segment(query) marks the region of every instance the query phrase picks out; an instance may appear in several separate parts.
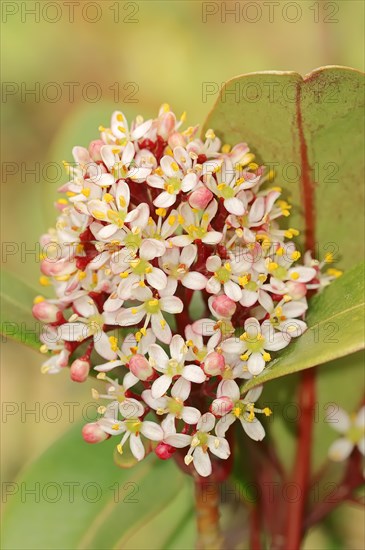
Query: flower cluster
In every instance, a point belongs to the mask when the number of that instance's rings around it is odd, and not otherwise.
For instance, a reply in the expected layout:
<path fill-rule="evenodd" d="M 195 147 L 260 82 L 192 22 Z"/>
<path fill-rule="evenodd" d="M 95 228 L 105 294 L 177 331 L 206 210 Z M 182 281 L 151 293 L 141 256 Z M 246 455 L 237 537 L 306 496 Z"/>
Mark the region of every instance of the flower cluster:
<path fill-rule="evenodd" d="M 306 253 L 302 266 L 299 262 L 301 255 L 291 239 L 299 234 L 294 228 L 280 229 L 279 219 L 290 215 L 290 206 L 281 196 L 281 188 L 270 186 L 271 175 L 256 163 L 246 143 L 224 145 L 211 129 L 201 139 L 197 136 L 197 126 L 181 130 L 185 116 L 178 120 L 168 106 L 163 105 L 156 119 L 144 121 L 140 116 L 130 126 L 121 111 L 113 114 L 110 128 L 100 128 L 100 137 L 86 148 L 74 147 L 74 163 L 64 163 L 71 180 L 59 189 L 65 196 L 56 202 L 59 215 L 56 226 L 42 237 L 41 284 L 53 286 L 56 298 L 36 297 L 33 312 L 35 317 L 45 323 L 41 350 L 50 355 L 42 367 L 44 372 L 55 373 L 70 364 L 71 378 L 78 383 L 86 380 L 92 364 L 106 386 L 105 393 L 93 392 L 95 398 L 101 400 L 98 420 L 85 426 L 83 433 L 85 440 L 93 444 L 113 436 L 118 438 L 118 450 L 122 454 L 127 441 L 134 456 L 140 461 L 151 447 L 161 459 L 169 458 L 178 448 L 186 448 L 185 464 L 192 463 L 200 476 L 207 476 L 213 471 L 209 453 L 226 460 L 231 451 L 225 435 L 237 418 L 248 436 L 260 441 L 266 433 L 256 415 L 272 413 L 268 408 L 260 409 L 255 406 L 261 387 L 241 395 L 240 380 L 260 374 L 271 360 L 272 354 L 286 347 L 306 330 L 307 293 L 329 283 L 339 272 L 333 269 L 321 274 L 322 265 L 333 261 L 329 254 L 321 264 Z"/>

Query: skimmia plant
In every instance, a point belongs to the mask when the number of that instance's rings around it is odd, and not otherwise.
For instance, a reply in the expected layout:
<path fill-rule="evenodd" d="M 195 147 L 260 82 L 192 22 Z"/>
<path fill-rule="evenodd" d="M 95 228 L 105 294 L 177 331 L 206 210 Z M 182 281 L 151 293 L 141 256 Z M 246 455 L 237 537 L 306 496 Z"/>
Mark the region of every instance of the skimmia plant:
<path fill-rule="evenodd" d="M 270 185 L 271 174 L 258 164 L 246 143 L 223 144 L 212 129 L 207 130 L 204 141 L 197 137 L 198 126 L 181 130 L 184 115 L 178 120 L 167 104 L 163 105 L 156 119 L 145 121 L 140 115 L 129 124 L 122 112 L 113 112 L 110 128 L 101 128 L 100 138 L 86 147 L 73 148 L 74 164 L 65 164 L 71 180 L 59 189 L 65 195 L 57 203 L 59 214 L 56 226 L 40 239 L 46 254 L 41 264 L 43 284 L 53 286 L 56 297 L 51 299 L 37 298 L 33 310 L 34 317 L 48 324 L 42 335 L 42 351 L 52 353 L 43 366 L 43 372 L 56 373 L 67 365 L 80 347 L 83 351 L 70 364 L 71 378 L 77 382 L 85 382 L 92 368 L 105 384 L 105 393 L 93 390 L 93 396 L 100 401 L 100 419 L 83 427 L 83 436 L 88 443 L 97 443 L 114 436 L 120 455 L 128 444 L 135 458 L 140 461 L 152 447 L 160 459 L 170 458 L 177 449 L 184 449 L 184 465 L 191 465 L 201 477 L 212 475 L 212 456 L 226 461 L 232 452 L 225 434 L 237 419 L 246 435 L 256 441 L 264 439 L 265 430 L 258 417 L 272 414 L 268 406 L 261 410 L 255 402 L 260 397 L 262 386 L 242 394 L 240 387 L 242 381 L 260 374 L 275 355 L 306 331 L 307 294 L 322 288 L 341 273 L 335 269 L 322 270 L 332 259 L 330 253 L 321 264 L 306 253 L 303 260 L 292 239 L 299 232 L 294 228 L 283 229 L 281 220 L 289 216 L 291 205 L 281 197 L 281 188 Z M 199 293 L 205 306 L 201 312 L 194 311 L 194 298 Z M 145 419 L 150 412 L 155 412 L 154 420 Z"/>
<path fill-rule="evenodd" d="M 359 265 L 359 229 L 353 206 L 361 204 L 359 177 L 363 160 L 360 154 L 362 78 L 355 70 L 336 68 L 319 69 L 304 79 L 295 73 L 272 73 L 245 75 L 228 82 L 202 129 L 185 125 L 185 115 L 179 118 L 164 104 L 154 119 L 128 119 L 120 110 L 112 114 L 110 127 L 100 127 L 100 136 L 87 147 L 73 147 L 74 162 L 64 162 L 69 181 L 60 187 L 57 224 L 41 237 L 41 279 L 45 295 L 34 298 L 33 316 L 44 325 L 40 339 L 44 373 L 55 374 L 69 367 L 71 379 L 78 383 L 97 377 L 92 394 L 98 413 L 81 428 L 85 442 L 102 444 L 89 448 L 78 434 L 56 443 L 28 478 L 49 483 L 49 470 L 62 471 L 69 460 L 78 482 L 97 480 L 111 488 L 117 478 L 125 488 L 138 479 L 144 499 L 132 507 L 114 498 L 115 513 L 104 513 L 101 503 L 77 502 L 81 522 L 96 524 L 81 542 L 72 530 L 60 533 L 59 509 L 43 547 L 82 547 L 90 540 L 90 547 L 140 547 L 145 545 L 151 512 L 165 529 L 153 529 L 157 548 L 191 547 L 195 531 L 190 518 L 197 517 L 198 548 L 298 549 L 305 533 L 344 501 L 359 502 L 364 446 L 364 412 L 358 351 L 363 348 L 362 314 L 363 268 Z M 19 548 L 28 545 L 21 537 L 40 521 L 36 514 L 50 514 L 41 501 L 33 508 L 21 501 L 8 513 L 7 546 Z M 12 323 L 12 337 L 23 342 L 23 335 L 15 330 L 36 293 L 12 277 L 4 278 L 6 319 Z M 219 504 L 231 510 L 232 502 L 224 496 L 233 489 L 241 518 L 238 526 L 223 513 L 224 537 L 219 528 Z M 237 86 L 251 85 L 263 92 L 259 102 L 237 101 Z M 284 415 L 285 405 L 296 405 L 299 411 L 294 427 Z M 302 171 L 294 184 L 282 167 L 296 163 Z M 322 171 L 337 161 L 338 182 Z M 338 87 L 340 102 L 326 101 L 327 91 Z M 21 507 L 25 530 L 10 528 L 18 519 Z M 294 101 L 287 100 L 282 86 L 295 90 Z M 260 493 L 256 501 L 249 498 L 248 488 L 253 486 Z M 299 498 L 286 498 L 288 487 L 295 487 Z M 37 339 L 26 335 L 26 343 L 40 348 Z M 327 481 L 338 484 L 328 499 Z M 195 507 L 189 475 L 194 479 Z M 335 406 L 326 413 L 325 403 Z M 345 274 L 336 266 L 339 258 Z M 314 368 L 326 363 L 333 367 Z"/>

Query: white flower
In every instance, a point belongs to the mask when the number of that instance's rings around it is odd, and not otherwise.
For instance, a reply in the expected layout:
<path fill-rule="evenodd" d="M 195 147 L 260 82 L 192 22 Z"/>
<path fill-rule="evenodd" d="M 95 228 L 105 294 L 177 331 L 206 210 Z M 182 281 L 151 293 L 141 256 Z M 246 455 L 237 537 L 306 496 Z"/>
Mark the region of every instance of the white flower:
<path fill-rule="evenodd" d="M 209 434 L 214 429 L 215 419 L 211 413 L 205 413 L 200 419 L 197 425 L 197 432 L 193 435 L 180 434 L 178 433 L 165 435 L 164 441 L 176 448 L 183 448 L 190 445 L 190 449 L 184 459 L 187 466 L 192 462 L 199 475 L 206 477 L 210 475 L 212 471 L 212 467 L 210 458 L 208 452 L 209 451 L 221 459 L 227 459 L 230 454 L 229 445 L 225 438 Z"/>
<path fill-rule="evenodd" d="M 87 206 L 90 214 L 97 220 L 107 222 L 108 225 L 104 226 L 99 233 L 100 237 L 104 238 L 108 238 L 115 234 L 119 229 L 123 228 L 125 223 L 132 221 L 135 215 L 133 211 L 128 213 L 128 209 L 130 200 L 130 193 L 129 188 L 125 181 L 119 181 L 112 190 L 113 194 L 109 192 L 104 194 L 103 200 L 98 200 L 94 199 L 89 201 Z"/>
<path fill-rule="evenodd" d="M 152 330 L 156 337 L 162 342 L 167 344 L 171 342 L 172 334 L 171 329 L 164 318 L 162 312 L 166 312 L 174 314 L 179 313 L 183 310 L 183 302 L 177 297 L 171 295 L 160 298 L 155 298 L 149 288 L 145 287 L 138 287 L 135 291 L 133 297 L 137 300 L 143 303 L 123 310 L 117 315 L 116 322 L 122 326 L 138 325 L 145 317 L 144 328 L 145 330 L 151 321 Z"/>
<path fill-rule="evenodd" d="M 112 267 L 113 272 L 118 274 L 121 279 L 122 279 L 118 286 L 117 293 L 118 297 L 123 301 L 131 298 L 135 289 L 139 286 L 145 286 L 145 281 L 153 288 L 157 290 L 161 290 L 165 288 L 167 284 L 167 278 L 165 273 L 160 269 L 156 267 L 148 261 L 149 255 L 146 254 L 146 248 L 141 249 L 138 257 L 134 250 L 125 248 L 118 253 L 114 255 L 113 261 L 115 262 Z"/>
<path fill-rule="evenodd" d="M 245 190 L 255 186 L 259 178 L 246 181 L 244 177 L 239 177 L 235 167 L 229 158 L 225 158 L 222 163 L 215 168 L 210 175 L 206 176 L 206 185 L 218 198 L 223 200 L 224 208 L 231 214 L 242 216 L 246 212 L 248 204 L 244 189 Z"/>
<path fill-rule="evenodd" d="M 306 300 L 304 299 L 296 301 L 289 301 L 285 298 L 283 299 L 275 305 L 270 295 L 263 291 L 259 291 L 259 299 L 261 305 L 270 316 L 270 323 L 275 329 L 286 334 L 290 337 L 297 337 L 302 335 L 308 327 L 305 322 L 296 318 L 303 315 L 306 311 L 308 307 Z"/>
<path fill-rule="evenodd" d="M 74 307 L 77 312 L 75 316 L 78 321 L 65 323 L 58 327 L 58 337 L 63 340 L 72 342 L 81 341 L 93 335 L 94 345 L 95 349 L 100 356 L 111 361 L 116 358 L 116 352 L 112 350 L 112 345 L 108 335 L 104 332 L 103 328 L 105 324 L 115 324 L 115 316 L 111 313 L 99 313 L 98 309 L 94 301 L 88 296 L 84 296 L 74 301 Z"/>
<path fill-rule="evenodd" d="M 110 411 L 114 408 L 124 417 L 131 413 L 135 414 L 135 411 L 140 411 L 140 402 L 133 398 L 126 397 L 126 391 L 140 381 L 129 372 L 124 376 L 123 383 L 119 384 L 117 380 L 114 380 L 106 376 L 104 372 L 100 372 L 97 376 L 98 379 L 108 382 L 107 393 L 105 394 L 101 394 L 95 389 L 92 390 L 92 395 L 95 400 L 103 399 L 110 400 L 112 403 L 108 405 L 108 411 Z M 102 406 L 98 409 L 103 415 L 106 411 L 106 408 Z"/>
<path fill-rule="evenodd" d="M 265 259 L 265 265 L 267 270 L 270 275 L 270 283 L 265 283 L 262 288 L 276 294 L 285 294 L 289 293 L 288 282 L 307 283 L 313 279 L 316 275 L 316 270 L 312 267 L 302 266 L 298 265 L 292 267 L 293 262 L 297 261 L 300 257 L 300 253 L 293 248 L 293 244 L 288 243 L 285 247 L 280 247 L 276 250 L 275 257 Z"/>
<path fill-rule="evenodd" d="M 194 407 L 187 406 L 183 403 L 188 399 L 191 388 L 191 383 L 182 376 L 173 384 L 171 391 L 171 397 L 165 395 L 164 397 L 154 398 L 151 390 L 146 390 L 142 393 L 142 397 L 146 403 L 148 405 L 157 412 L 158 415 L 167 414 L 168 422 L 170 421 L 170 416 L 173 419 L 182 419 L 185 423 L 194 425 L 199 421 L 201 414 L 199 410 Z"/>
<path fill-rule="evenodd" d="M 328 453 L 330 459 L 336 461 L 342 461 L 347 459 L 355 447 L 356 446 L 363 456 L 365 453 L 365 405 L 358 412 L 357 414 L 350 415 L 341 408 L 338 408 L 335 418 L 331 420 L 331 426 L 342 435 L 342 437 L 334 441 L 330 447 Z"/>
<path fill-rule="evenodd" d="M 148 176 L 147 182 L 151 187 L 163 190 L 153 202 L 154 206 L 165 208 L 172 206 L 176 201 L 177 196 L 181 191 L 186 193 L 192 191 L 198 182 L 198 175 L 192 171 L 192 160 L 187 151 L 181 146 L 174 147 L 173 157 L 167 155 L 161 158 L 160 167 L 155 170 L 153 175 Z"/>
<path fill-rule="evenodd" d="M 166 393 L 172 382 L 175 377 L 181 377 L 189 382 L 202 383 L 206 377 L 204 372 L 199 366 L 191 364 L 185 366 L 185 358 L 188 350 L 184 340 L 180 335 L 174 335 L 171 341 L 170 348 L 170 358 L 166 353 L 158 344 L 152 344 L 149 348 L 150 363 L 154 369 L 163 374 L 153 382 L 151 389 L 153 398 L 157 399 Z"/>
<path fill-rule="evenodd" d="M 141 435 L 152 441 L 161 441 L 163 438 L 163 429 L 156 423 L 151 421 L 141 420 L 141 417 L 144 413 L 144 407 L 139 401 L 135 400 L 135 403 L 128 407 L 124 407 L 123 412 L 125 419 L 121 421 L 117 419 L 115 406 L 109 406 L 105 412 L 104 417 L 98 421 L 98 425 L 102 428 L 104 432 L 110 435 L 115 435 L 124 434 L 119 445 L 117 447 L 118 453 L 123 454 L 123 447 L 129 439 L 129 442 L 131 451 L 135 458 L 140 461 L 145 457 L 145 449 L 141 439 Z"/>
<path fill-rule="evenodd" d="M 174 293 L 179 283 L 188 288 L 195 290 L 201 290 L 205 288 L 208 279 L 201 273 L 196 271 L 190 271 L 190 268 L 195 260 L 197 255 L 197 245 L 190 244 L 182 249 L 181 251 L 177 248 L 167 249 L 163 256 L 159 260 L 159 264 L 168 276 L 169 288 L 173 294 Z"/>
<path fill-rule="evenodd" d="M 153 343 L 155 343 L 156 338 L 151 329 L 147 329 L 147 331 L 139 332 L 135 334 L 128 334 L 124 339 L 120 350 L 116 337 L 108 337 L 111 341 L 113 350 L 115 351 L 118 358 L 110 361 L 106 363 L 95 366 L 94 369 L 99 372 L 108 372 L 119 366 L 126 365 L 134 354 L 138 353 L 144 355 L 147 351 L 148 347 Z M 136 376 L 134 384 L 138 382 L 138 378 Z M 128 373 L 128 374 L 133 376 L 132 373 Z"/>
<path fill-rule="evenodd" d="M 227 338 L 229 336 L 234 332 L 234 328 L 231 322 L 227 319 L 214 320 L 208 318 L 204 318 L 196 321 L 192 324 L 192 329 L 196 334 L 200 336 L 209 337 L 207 344 L 207 349 L 212 349 L 218 345 L 222 340 L 223 338 Z"/>
<path fill-rule="evenodd" d="M 207 291 L 213 294 L 218 294 L 223 286 L 224 293 L 232 300 L 236 302 L 240 301 L 242 297 L 242 288 L 239 281 L 243 282 L 241 276 L 243 269 L 241 262 L 235 260 L 235 256 L 231 256 L 228 260 L 224 261 L 217 255 L 209 257 L 206 262 L 207 270 L 212 272 L 215 274 L 207 281 Z"/>
<path fill-rule="evenodd" d="M 41 371 L 42 373 L 53 374 L 58 374 L 61 370 L 63 368 L 68 366 L 68 362 L 70 355 L 70 351 L 64 348 L 62 349 L 58 349 L 54 351 L 53 355 L 42 364 Z"/>
<path fill-rule="evenodd" d="M 284 348 L 289 344 L 290 338 L 287 334 L 279 333 L 275 333 L 270 321 L 264 321 L 261 326 L 257 319 L 251 317 L 244 322 L 245 332 L 238 338 L 230 338 L 221 343 L 222 349 L 226 352 L 236 354 L 240 354 L 242 360 L 247 362 L 248 371 L 255 375 L 260 374 L 263 370 L 266 362 L 271 360 L 271 355 L 265 350 L 273 351 L 277 351 Z"/>
<path fill-rule="evenodd" d="M 146 180 L 146 179 L 151 172 L 151 168 L 146 166 L 141 167 L 137 165 L 135 157 L 136 151 L 132 142 L 128 142 L 124 148 L 120 158 L 119 151 L 113 146 L 107 145 L 101 148 L 101 155 L 104 163 L 114 177 L 116 181 L 129 179 L 140 183 Z M 140 162 L 142 159 L 140 156 L 139 158 Z"/>
<path fill-rule="evenodd" d="M 239 387 L 235 381 L 231 380 L 223 380 L 219 385 L 217 391 L 217 399 L 214 400 L 211 406 L 212 413 L 222 418 L 217 422 L 216 432 L 219 436 L 223 437 L 230 426 L 238 419 L 239 419 L 244 430 L 249 437 L 255 441 L 259 441 L 263 439 L 265 435 L 265 431 L 260 421 L 256 418 L 255 413 L 262 413 L 268 416 L 272 413 L 268 407 L 262 410 L 255 408 L 255 403 L 262 393 L 262 386 L 250 390 L 243 399 L 241 399 Z"/>
<path fill-rule="evenodd" d="M 137 117 L 136 121 L 132 125 L 130 131 L 129 128 L 128 121 L 123 113 L 119 111 L 115 111 L 112 116 L 111 123 L 111 132 L 117 139 L 121 144 L 125 144 L 129 141 L 134 141 L 138 140 L 142 138 L 147 134 L 150 129 L 152 125 L 152 120 L 143 121 L 142 117 Z"/>
<path fill-rule="evenodd" d="M 216 213 L 218 206 L 216 201 L 212 200 L 202 214 L 193 211 L 189 204 L 185 203 L 180 207 L 180 222 L 186 234 L 181 235 L 170 238 L 170 242 L 176 246 L 181 247 L 187 246 L 195 241 L 202 241 L 203 243 L 212 245 L 217 244 L 222 240 L 223 234 L 220 232 L 209 229 L 209 225 Z"/>
<path fill-rule="evenodd" d="M 172 247 L 171 237 L 176 231 L 179 225 L 179 218 L 177 210 L 172 210 L 167 218 L 163 221 L 167 213 L 166 209 L 162 208 L 158 208 L 155 212 L 158 217 L 157 223 L 151 218 L 149 218 L 148 223 L 144 228 L 143 233 L 143 241 L 141 245 L 141 249 L 145 258 L 151 259 L 162 256 L 166 251 L 167 249 Z"/>

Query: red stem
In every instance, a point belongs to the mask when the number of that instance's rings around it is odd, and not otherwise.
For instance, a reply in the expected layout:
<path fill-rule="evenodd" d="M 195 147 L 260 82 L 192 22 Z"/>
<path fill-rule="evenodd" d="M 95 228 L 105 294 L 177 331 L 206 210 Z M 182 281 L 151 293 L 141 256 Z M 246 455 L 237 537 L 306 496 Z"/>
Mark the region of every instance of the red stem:
<path fill-rule="evenodd" d="M 260 524 L 259 509 L 258 505 L 255 505 L 252 510 L 251 514 L 251 518 L 250 541 L 250 550 L 261 550 L 260 531 Z"/>
<path fill-rule="evenodd" d="M 311 452 L 314 412 L 316 394 L 315 387 L 315 370 L 311 369 L 302 373 L 299 389 L 299 405 L 302 414 L 298 424 L 298 439 L 297 453 L 293 476 L 293 481 L 300 492 L 300 497 L 296 502 L 288 503 L 287 510 L 287 533 L 286 546 L 292 550 L 299 550 L 303 532 L 303 521 L 304 511 L 309 485 Z M 315 243 L 315 207 L 314 184 L 311 177 L 311 169 L 309 161 L 307 145 L 305 139 L 301 106 L 301 93 L 302 81 L 297 85 L 296 106 L 296 117 L 300 150 L 301 170 L 301 183 L 306 231 L 305 236 L 305 245 L 307 250 L 314 251 Z"/>
<path fill-rule="evenodd" d="M 316 394 L 315 387 L 315 373 L 314 369 L 310 369 L 303 372 L 299 390 L 299 408 L 301 415 L 298 426 L 298 439 L 297 453 L 292 481 L 296 485 L 300 498 L 293 502 L 289 502 L 287 506 L 287 528 L 286 547 L 292 550 L 299 550 L 303 532 L 303 520 L 305 505 L 309 487 L 310 468 L 312 441 L 313 424 Z"/>
<path fill-rule="evenodd" d="M 310 512 L 307 516 L 304 523 L 304 528 L 306 529 L 319 522 L 340 504 L 347 500 L 354 501 L 353 492 L 363 484 L 362 463 L 362 456 L 356 449 L 349 459 L 344 477 L 339 486 L 335 494 L 331 498 L 323 501 Z"/>

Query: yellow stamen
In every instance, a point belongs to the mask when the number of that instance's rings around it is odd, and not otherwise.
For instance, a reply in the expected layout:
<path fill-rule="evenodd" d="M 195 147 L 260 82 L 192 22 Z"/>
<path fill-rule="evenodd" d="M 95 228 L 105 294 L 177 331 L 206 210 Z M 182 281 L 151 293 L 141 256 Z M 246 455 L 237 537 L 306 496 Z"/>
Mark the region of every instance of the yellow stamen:
<path fill-rule="evenodd" d="M 118 339 L 115 337 L 110 335 L 109 340 L 111 347 L 112 351 L 115 352 L 118 350 Z"/>
<path fill-rule="evenodd" d="M 112 202 L 113 200 L 114 202 L 114 197 L 109 193 L 105 193 L 103 197 L 103 200 L 108 203 Z"/>
<path fill-rule="evenodd" d="M 156 215 L 161 217 L 165 217 L 167 212 L 165 208 L 157 208 L 155 211 Z"/>

